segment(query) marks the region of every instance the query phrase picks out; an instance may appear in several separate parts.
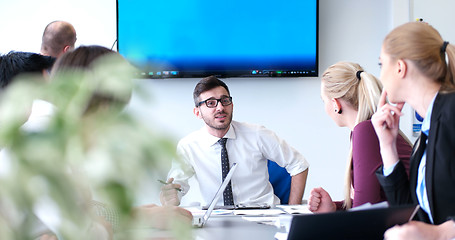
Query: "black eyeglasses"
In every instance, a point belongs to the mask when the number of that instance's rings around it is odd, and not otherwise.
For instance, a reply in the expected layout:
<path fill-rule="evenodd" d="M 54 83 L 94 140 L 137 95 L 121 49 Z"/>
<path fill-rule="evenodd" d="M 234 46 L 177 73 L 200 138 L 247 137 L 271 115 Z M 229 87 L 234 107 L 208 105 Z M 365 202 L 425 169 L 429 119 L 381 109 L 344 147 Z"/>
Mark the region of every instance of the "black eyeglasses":
<path fill-rule="evenodd" d="M 219 101 L 220 103 L 221 101 L 222 106 L 227 106 L 232 104 L 232 97 L 223 97 L 219 99 L 208 99 L 204 101 L 202 101 L 198 103 L 198 107 L 205 103 L 208 108 L 213 108 L 217 107 Z"/>

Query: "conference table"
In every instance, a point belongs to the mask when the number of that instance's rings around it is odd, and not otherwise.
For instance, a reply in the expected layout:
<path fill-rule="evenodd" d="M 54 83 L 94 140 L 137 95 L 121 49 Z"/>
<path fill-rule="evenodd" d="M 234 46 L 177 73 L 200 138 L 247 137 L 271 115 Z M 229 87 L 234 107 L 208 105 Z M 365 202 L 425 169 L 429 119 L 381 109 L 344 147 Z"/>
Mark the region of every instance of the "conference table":
<path fill-rule="evenodd" d="M 274 240 L 277 233 L 281 233 L 280 239 L 286 239 L 287 234 L 283 236 L 289 229 L 293 214 L 300 213 L 307 213 L 308 209 L 306 205 L 299 205 L 293 208 L 290 204 L 285 207 L 279 207 L 270 209 L 256 210 L 234 210 L 228 211 L 224 210 L 214 211 L 206 223 L 203 227 L 195 227 L 191 229 L 191 239 L 198 240 L 251 240 L 255 239 L 268 240 Z M 173 239 L 172 233 L 149 229 L 134 230 L 139 231 L 148 239 Z M 290 212 L 285 210 L 292 208 L 298 212 Z M 192 213 L 200 215 L 200 210 Z"/>
<path fill-rule="evenodd" d="M 293 214 L 310 214 L 307 204 L 302 205 L 279 205 L 274 208 L 269 209 L 247 210 L 235 210 L 227 213 L 214 212 L 206 223 L 202 228 L 194 228 L 192 232 L 193 234 L 193 238 L 198 240 L 200 239 L 209 240 L 213 239 L 222 240 L 253 240 L 251 239 L 271 240 L 275 239 L 277 233 L 281 233 L 281 238 L 286 237 L 285 233 L 289 230 Z"/>
<path fill-rule="evenodd" d="M 265 209 L 243 210 L 227 210 L 223 209 L 215 210 L 202 228 L 195 227 L 188 230 L 185 235 L 185 239 L 203 240 L 251 240 L 255 239 L 266 240 L 286 240 L 293 220 L 298 227 L 294 227 L 290 236 L 294 239 L 304 236 L 311 239 L 383 239 L 383 235 L 385 230 L 397 224 L 402 224 L 408 222 L 414 215 L 419 207 L 414 205 L 392 206 L 388 206 L 387 202 L 375 204 L 365 204 L 354 209 L 356 210 L 335 212 L 330 214 L 321 214 L 313 215 L 308 209 L 308 205 L 279 205 L 275 208 Z M 146 239 L 173 239 L 168 235 L 162 235 L 155 231 L 148 235 Z M 205 212 L 199 208 L 190 210 L 194 216 L 199 216 Z M 295 217 L 300 214 L 311 215 L 307 216 Z M 326 224 L 331 222 L 336 222 L 337 224 Z"/>
<path fill-rule="evenodd" d="M 232 240 L 251 240 L 256 239 L 267 240 L 271 240 L 275 239 L 274 235 L 278 232 L 286 232 L 285 228 L 256 222 L 246 221 L 242 216 L 234 215 L 226 215 L 222 216 L 212 216 L 202 228 L 195 228 L 193 231 L 193 235 L 194 239 L 201 239 Z"/>

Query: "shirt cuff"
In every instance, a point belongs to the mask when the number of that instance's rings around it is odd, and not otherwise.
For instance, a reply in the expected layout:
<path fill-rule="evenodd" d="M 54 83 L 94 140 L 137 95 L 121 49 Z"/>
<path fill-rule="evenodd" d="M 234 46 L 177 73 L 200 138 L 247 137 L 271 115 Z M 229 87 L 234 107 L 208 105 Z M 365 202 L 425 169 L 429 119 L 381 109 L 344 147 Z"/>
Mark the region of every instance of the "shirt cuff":
<path fill-rule="evenodd" d="M 383 168 L 383 175 L 387 177 L 388 176 L 392 173 L 395 167 L 398 163 L 398 160 L 396 163 L 391 166 L 387 168 Z"/>

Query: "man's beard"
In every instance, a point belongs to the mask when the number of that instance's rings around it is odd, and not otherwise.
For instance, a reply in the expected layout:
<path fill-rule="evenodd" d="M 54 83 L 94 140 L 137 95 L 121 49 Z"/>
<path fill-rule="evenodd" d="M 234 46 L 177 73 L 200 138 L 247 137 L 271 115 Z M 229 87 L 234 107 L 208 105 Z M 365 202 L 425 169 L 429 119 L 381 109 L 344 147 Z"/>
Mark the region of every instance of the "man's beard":
<path fill-rule="evenodd" d="M 214 121 L 211 121 L 205 117 L 205 116 L 201 114 L 203 119 L 206 124 L 207 125 L 211 128 L 215 129 L 216 130 L 224 130 L 228 128 L 229 128 L 231 121 L 232 123 L 232 118 L 233 114 L 229 115 L 227 113 L 223 112 L 221 113 L 227 114 L 227 117 L 224 123 L 221 124 L 223 125 L 216 126 L 214 123 L 215 119 L 212 120 Z"/>

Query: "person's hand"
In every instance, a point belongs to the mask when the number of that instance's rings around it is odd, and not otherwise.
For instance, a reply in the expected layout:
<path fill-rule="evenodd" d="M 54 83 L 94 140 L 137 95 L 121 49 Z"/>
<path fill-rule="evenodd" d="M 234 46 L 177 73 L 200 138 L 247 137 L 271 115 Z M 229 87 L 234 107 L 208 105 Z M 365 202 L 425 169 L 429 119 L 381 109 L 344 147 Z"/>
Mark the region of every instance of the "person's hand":
<path fill-rule="evenodd" d="M 401 111 L 405 103 L 398 103 L 394 106 L 388 103 L 386 99 L 387 95 L 386 91 L 384 90 L 381 95 L 378 105 L 376 113 L 374 113 L 371 119 L 374 128 L 379 140 L 381 152 L 384 168 L 387 168 L 395 164 L 399 160 L 397 151 L 396 146 L 396 141 L 399 131 L 399 122 L 400 118 L 403 114 Z"/>
<path fill-rule="evenodd" d="M 454 222 L 451 220 L 439 225 L 433 225 L 417 221 L 412 221 L 400 226 L 398 225 L 391 228 L 387 230 L 384 234 L 384 239 L 389 240 L 411 239 L 415 240 L 444 239 L 452 239 L 455 237 L 455 233 Z"/>
<path fill-rule="evenodd" d="M 384 90 L 381 95 L 380 99 L 378 103 L 377 110 L 373 115 L 371 119 L 374 128 L 378 137 L 380 144 L 389 146 L 394 144 L 398 134 L 399 130 L 399 122 L 400 118 L 403 114 L 401 111 L 405 103 L 398 103 L 394 106 L 388 103 L 386 99 L 387 95 L 386 91 Z"/>
<path fill-rule="evenodd" d="M 165 206 L 178 206 L 180 203 L 180 198 L 179 200 L 177 189 L 178 189 L 182 188 L 180 184 L 172 184 L 172 183 L 174 179 L 173 178 L 169 178 L 164 186 L 162 186 L 160 194 L 160 200 L 162 205 Z"/>
<path fill-rule="evenodd" d="M 191 212 L 183 208 L 176 206 L 158 206 L 154 204 L 140 206 L 134 209 L 134 216 L 140 219 L 142 223 L 147 227 L 151 227 L 161 229 L 170 229 L 177 224 L 182 224 L 187 226 L 191 226 L 193 216 L 192 216 Z"/>
<path fill-rule="evenodd" d="M 329 194 L 321 187 L 317 188 L 315 188 L 311 190 L 309 199 L 308 203 L 310 211 L 316 213 L 323 213 L 332 212 L 336 211 L 336 206 L 333 202 Z"/>

